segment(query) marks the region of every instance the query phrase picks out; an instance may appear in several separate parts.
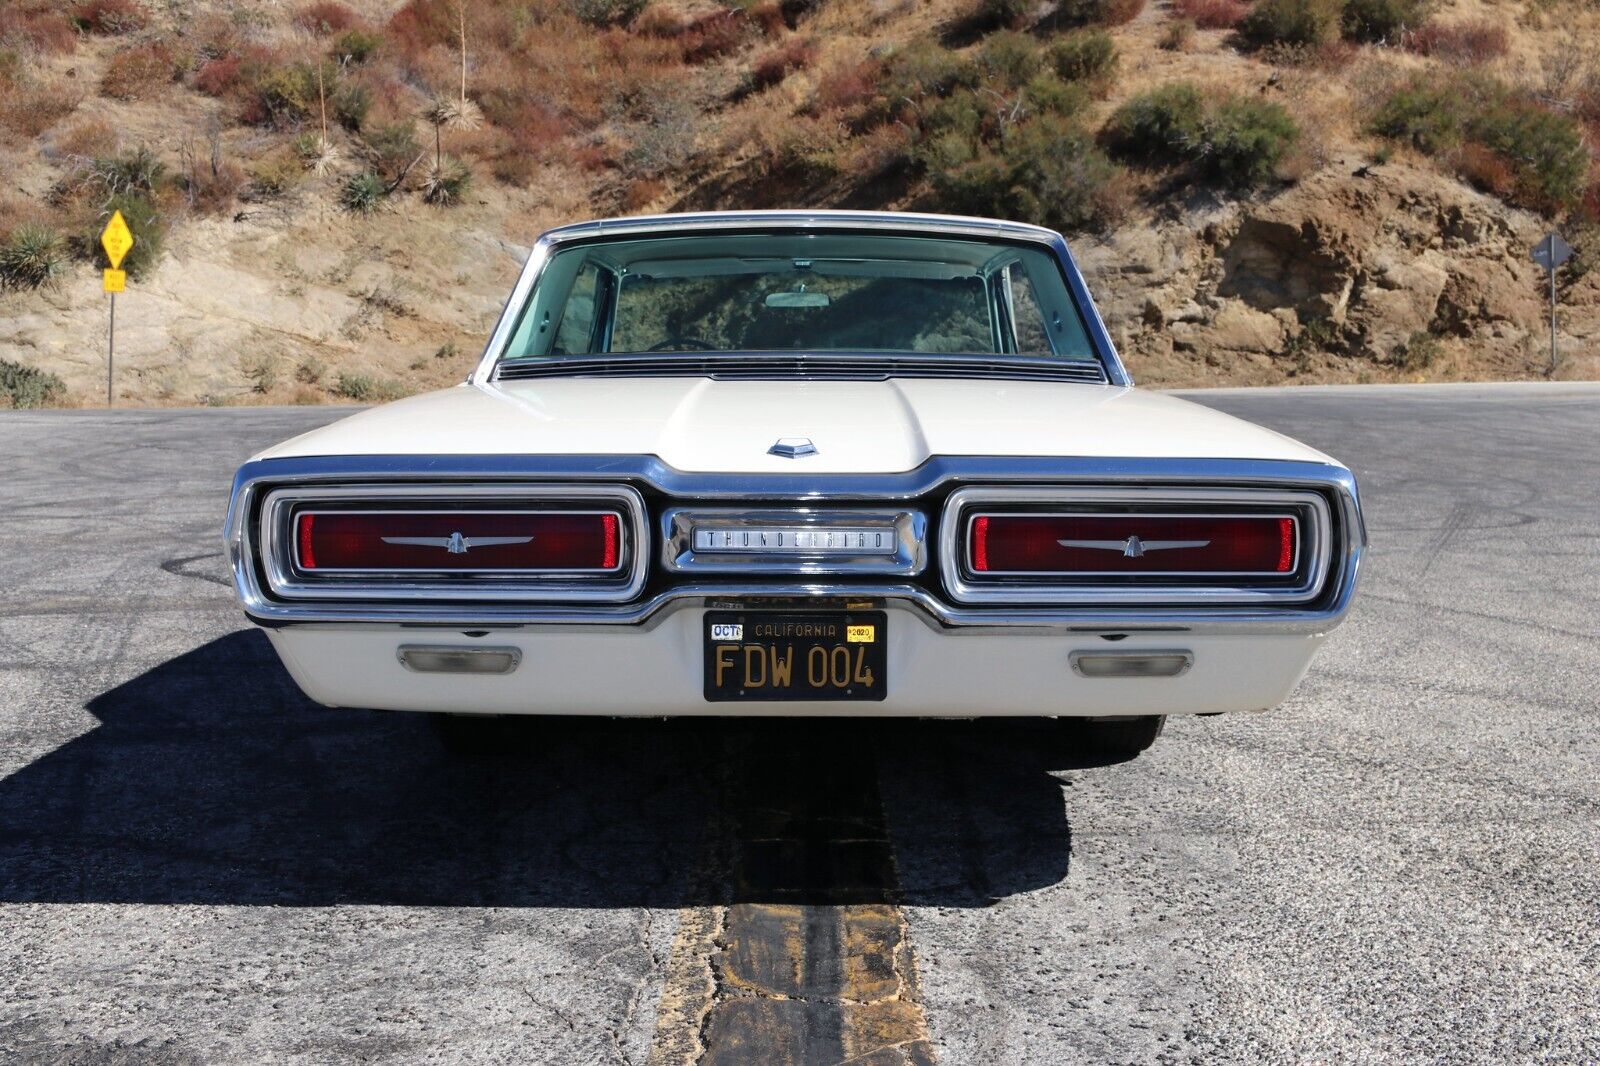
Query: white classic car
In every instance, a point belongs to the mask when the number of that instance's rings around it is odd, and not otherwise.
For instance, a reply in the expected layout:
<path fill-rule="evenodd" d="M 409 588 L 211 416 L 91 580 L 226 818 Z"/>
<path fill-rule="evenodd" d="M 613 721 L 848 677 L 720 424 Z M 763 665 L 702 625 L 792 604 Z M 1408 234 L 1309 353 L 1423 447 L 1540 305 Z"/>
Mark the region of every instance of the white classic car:
<path fill-rule="evenodd" d="M 989 220 L 880 213 L 758 212 L 609 220 L 559 227 L 539 239 L 475 370 L 465 384 L 368 410 L 265 451 L 238 471 L 225 534 L 238 595 L 306 694 L 323 704 L 452 714 L 1050 716 L 1077 722 L 1085 741 L 1128 754 L 1149 746 L 1167 715 L 1266 709 L 1285 699 L 1350 605 L 1365 539 L 1355 482 L 1347 468 L 1309 447 L 1198 405 L 1133 389 L 1062 237 L 1042 228 Z"/>

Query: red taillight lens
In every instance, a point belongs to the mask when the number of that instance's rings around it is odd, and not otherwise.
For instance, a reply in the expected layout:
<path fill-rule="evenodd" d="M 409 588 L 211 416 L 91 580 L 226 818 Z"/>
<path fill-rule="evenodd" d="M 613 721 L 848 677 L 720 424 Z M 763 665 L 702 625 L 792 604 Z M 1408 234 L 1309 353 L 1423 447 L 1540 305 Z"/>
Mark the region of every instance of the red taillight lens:
<path fill-rule="evenodd" d="M 615 571 L 620 565 L 620 515 L 613 512 L 301 512 L 294 516 L 298 569 L 308 572 L 349 571 Z"/>
<path fill-rule="evenodd" d="M 975 516 L 970 523 L 969 559 L 972 570 L 979 574 L 1040 573 L 1099 575 L 1291 575 L 1298 564 L 1298 522 L 1294 517 L 1279 515 L 1069 515 L 1014 514 Z"/>

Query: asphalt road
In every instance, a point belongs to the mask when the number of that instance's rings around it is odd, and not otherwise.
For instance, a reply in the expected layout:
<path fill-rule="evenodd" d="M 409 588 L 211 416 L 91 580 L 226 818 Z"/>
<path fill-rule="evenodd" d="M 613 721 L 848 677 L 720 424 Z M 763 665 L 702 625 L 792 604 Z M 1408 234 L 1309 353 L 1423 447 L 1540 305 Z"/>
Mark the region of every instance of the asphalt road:
<path fill-rule="evenodd" d="M 637 1063 L 752 1060 L 761 1039 L 787 1038 L 799 1058 L 953 1062 L 1600 1061 L 1600 387 L 1567 386 L 1323 389 L 1201 394 L 1198 399 L 1301 437 L 1348 462 L 1361 477 L 1373 546 L 1355 610 L 1289 703 L 1269 715 L 1177 720 L 1143 758 L 1109 766 L 1076 761 L 1026 723 L 597 722 L 517 725 L 486 756 L 451 753 L 418 717 L 316 708 L 303 699 L 231 601 L 217 539 L 230 472 L 251 450 L 341 415 L 330 409 L 3 413 L 0 429 L 0 1059 L 95 1061 L 404 1060 Z M 804 967 L 758 949 L 803 940 Z M 916 1036 L 872 1046 L 873 1032 Z"/>

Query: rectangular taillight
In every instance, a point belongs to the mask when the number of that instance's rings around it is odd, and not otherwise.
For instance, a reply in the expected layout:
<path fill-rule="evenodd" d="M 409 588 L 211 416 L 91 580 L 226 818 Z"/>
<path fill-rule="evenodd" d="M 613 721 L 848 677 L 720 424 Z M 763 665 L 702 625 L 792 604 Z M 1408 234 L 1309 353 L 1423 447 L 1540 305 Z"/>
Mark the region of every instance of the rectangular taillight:
<path fill-rule="evenodd" d="M 522 511 L 498 510 L 403 511 L 300 509 L 293 514 L 293 548 L 296 569 L 308 575 L 347 573 L 612 573 L 621 569 L 623 515 L 614 511 Z"/>
<path fill-rule="evenodd" d="M 1177 485 L 964 486 L 951 494 L 942 512 L 941 573 L 951 597 L 961 603 L 1112 606 L 1131 603 L 1164 607 L 1235 605 L 1297 606 L 1313 602 L 1323 593 L 1332 560 L 1333 527 L 1327 500 L 1320 493 L 1300 488 Z"/>
<path fill-rule="evenodd" d="M 1293 514 L 1165 514 L 1135 512 L 1112 514 L 1062 513 L 970 514 L 967 541 L 967 564 L 974 576 L 1008 575 L 1210 577 L 1288 578 L 1296 572 L 1301 554 L 1299 519 Z"/>

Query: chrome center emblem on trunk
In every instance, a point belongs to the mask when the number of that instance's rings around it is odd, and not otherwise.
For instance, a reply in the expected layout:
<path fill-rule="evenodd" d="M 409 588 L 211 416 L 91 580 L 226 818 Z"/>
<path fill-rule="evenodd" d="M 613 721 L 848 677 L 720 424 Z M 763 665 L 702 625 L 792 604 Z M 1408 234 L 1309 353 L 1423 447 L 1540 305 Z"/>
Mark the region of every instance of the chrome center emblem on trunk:
<path fill-rule="evenodd" d="M 789 458 L 795 458 L 817 454 L 817 449 L 809 438 L 799 437 L 784 437 L 778 439 L 768 450 L 768 454 Z"/>

